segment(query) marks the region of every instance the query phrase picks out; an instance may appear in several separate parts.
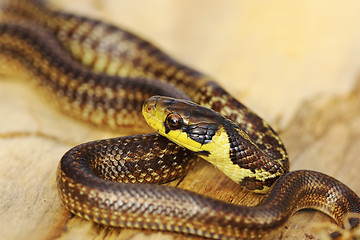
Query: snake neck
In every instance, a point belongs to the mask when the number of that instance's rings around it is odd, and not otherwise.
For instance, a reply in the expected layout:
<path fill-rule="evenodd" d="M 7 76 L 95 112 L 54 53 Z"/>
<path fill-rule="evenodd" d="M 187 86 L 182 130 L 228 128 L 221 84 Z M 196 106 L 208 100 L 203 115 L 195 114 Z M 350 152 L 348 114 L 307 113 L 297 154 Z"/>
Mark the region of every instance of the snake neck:
<path fill-rule="evenodd" d="M 265 169 L 272 173 L 275 171 L 279 170 L 281 175 L 289 171 L 289 165 L 288 156 L 284 145 L 279 136 L 267 122 L 241 103 L 215 82 L 210 81 L 206 84 L 207 88 L 202 91 L 197 97 L 196 101 L 201 105 L 211 109 L 228 119 L 224 125 L 224 130 L 228 136 L 230 147 L 230 158 L 233 163 L 238 163 L 248 169 L 260 164 L 267 158 L 266 162 L 271 162 L 270 165 L 265 164 Z M 236 154 L 240 144 L 241 140 L 245 140 L 244 143 L 250 148 L 254 148 L 254 151 L 261 158 L 253 165 L 244 160 L 239 161 L 239 154 Z M 260 177 L 263 182 L 265 177 Z M 265 185 L 270 185 L 270 182 Z"/>
<path fill-rule="evenodd" d="M 286 158 L 275 159 L 270 156 L 252 141 L 245 131 L 239 129 L 232 121 L 224 120 L 223 125 L 213 137 L 211 142 L 202 146 L 202 151 L 197 153 L 203 158 L 211 163 L 215 166 L 231 179 L 235 182 L 248 189 L 257 193 L 266 193 L 277 179 L 289 171 Z"/>

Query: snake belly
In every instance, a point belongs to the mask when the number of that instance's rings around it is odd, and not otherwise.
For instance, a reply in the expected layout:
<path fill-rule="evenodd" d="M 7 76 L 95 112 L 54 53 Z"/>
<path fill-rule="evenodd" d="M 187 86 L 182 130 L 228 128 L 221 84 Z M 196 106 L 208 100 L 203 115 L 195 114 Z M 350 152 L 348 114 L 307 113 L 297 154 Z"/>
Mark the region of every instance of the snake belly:
<path fill-rule="evenodd" d="M 176 61 L 150 43 L 123 29 L 95 20 L 49 9 L 42 1 L 1 0 L 0 5 L 1 13 L 0 36 L 0 52 L 2 57 L 14 60 L 26 68 L 33 79 L 33 83 L 61 112 L 94 125 L 115 130 L 125 128 L 137 131 L 144 128 L 144 121 L 141 112 L 143 101 L 154 95 L 190 100 L 215 111 L 233 124 L 242 134 L 228 134 L 229 154 L 225 157 L 236 173 L 223 172 L 241 185 L 253 191 L 267 193 L 265 200 L 256 207 L 240 206 L 205 197 L 189 191 L 146 183 L 165 183 L 180 177 L 193 165 L 199 154 L 179 146 L 166 138 L 156 133 L 101 140 L 85 143 L 71 149 L 61 159 L 57 175 L 57 182 L 60 196 L 65 206 L 76 215 L 95 222 L 111 226 L 171 231 L 217 239 L 235 239 L 258 238 L 284 223 L 295 211 L 305 208 L 313 208 L 329 214 L 341 227 L 346 214 L 350 212 L 360 213 L 360 199 L 353 191 L 335 179 L 321 173 L 310 171 L 300 171 L 290 172 L 286 150 L 276 132 L 262 119 L 234 98 L 209 77 Z M 358 219 L 351 218 L 350 222 L 353 228 L 359 224 Z M 253 173 L 250 177 L 237 174 L 245 170 Z"/>

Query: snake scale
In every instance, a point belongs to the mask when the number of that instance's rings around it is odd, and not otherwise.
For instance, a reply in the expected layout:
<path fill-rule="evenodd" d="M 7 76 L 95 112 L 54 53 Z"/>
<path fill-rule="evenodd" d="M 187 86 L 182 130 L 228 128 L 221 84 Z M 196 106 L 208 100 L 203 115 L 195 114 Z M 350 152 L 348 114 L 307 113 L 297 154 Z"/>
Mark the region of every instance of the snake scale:
<path fill-rule="evenodd" d="M 284 146 L 275 131 L 263 120 L 229 94 L 209 77 L 174 60 L 150 43 L 123 29 L 95 20 L 49 9 L 42 1 L 1 0 L 0 5 L 1 18 L 0 29 L 0 55 L 24 66 L 28 71 L 33 84 L 46 96 L 53 105 L 66 114 L 95 125 L 113 130 L 124 128 L 138 131 L 144 128 L 145 122 L 141 113 L 142 109 L 147 120 L 156 118 L 160 121 L 153 124 L 160 134 L 154 133 L 94 141 L 75 146 L 62 157 L 58 170 L 57 180 L 60 196 L 65 206 L 76 215 L 95 222 L 110 226 L 171 231 L 217 239 L 236 239 L 259 238 L 283 224 L 295 211 L 305 208 L 317 209 L 331 216 L 339 226 L 343 226 L 346 213 L 360 213 L 360 199 L 353 191 L 335 179 L 322 173 L 304 170 L 289 172 L 288 158 Z M 205 197 L 195 193 L 170 187 L 144 183 L 165 183 L 183 176 L 199 156 L 211 162 L 237 183 L 255 192 L 266 193 L 265 199 L 258 206 L 252 207 L 241 206 Z M 352 228 L 358 227 L 358 218 L 348 218 Z M 155 95 L 165 96 L 173 98 L 151 97 Z"/>

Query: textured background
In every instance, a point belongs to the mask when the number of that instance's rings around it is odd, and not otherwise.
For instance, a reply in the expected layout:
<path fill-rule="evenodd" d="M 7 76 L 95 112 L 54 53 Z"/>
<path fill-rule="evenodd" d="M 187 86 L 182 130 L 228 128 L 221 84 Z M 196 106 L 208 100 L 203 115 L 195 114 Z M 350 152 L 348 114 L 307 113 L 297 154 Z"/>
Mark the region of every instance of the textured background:
<path fill-rule="evenodd" d="M 359 71 L 360 67 L 360 2 L 355 0 L 342 1 L 328 0 L 319 1 L 303 0 L 250 1 L 226 0 L 185 0 L 179 1 L 157 0 L 91 0 L 52 0 L 52 4 L 55 8 L 90 16 L 124 27 L 150 40 L 180 61 L 212 76 L 241 101 L 254 110 L 280 132 L 290 155 L 291 169 L 313 169 L 332 175 L 345 183 L 360 195 L 360 163 L 359 159 L 360 127 Z M 3 76 L 0 68 L 0 236 L 4 239 L 144 239 L 174 239 L 180 239 L 181 235 L 123 230 L 103 227 L 77 218 L 71 218 L 61 205 L 56 191 L 55 174 L 59 158 L 73 145 L 93 139 L 115 136 L 114 133 L 98 130 L 62 115 L 54 110 L 27 85 L 20 81 L 21 75 Z M 260 198 L 238 187 L 207 163 L 199 163 L 183 182 L 180 187 L 229 201 L 250 205 L 256 204 Z M 270 238 L 299 239 L 317 239 L 319 231 L 313 228 L 318 224 L 332 221 L 322 214 L 311 211 L 302 211 L 294 216 Z"/>

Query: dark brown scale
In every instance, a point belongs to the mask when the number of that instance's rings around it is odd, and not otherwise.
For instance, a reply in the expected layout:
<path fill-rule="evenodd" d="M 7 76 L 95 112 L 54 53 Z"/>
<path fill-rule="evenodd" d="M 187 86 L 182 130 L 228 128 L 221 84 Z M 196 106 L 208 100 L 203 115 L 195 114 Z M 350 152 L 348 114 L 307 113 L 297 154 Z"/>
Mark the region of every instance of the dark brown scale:
<path fill-rule="evenodd" d="M 288 173 L 277 181 L 263 202 L 255 207 L 245 207 L 210 199 L 194 193 L 178 189 L 161 186 L 117 184 L 103 180 L 92 174 L 91 165 L 88 159 L 93 160 L 101 158 L 96 150 L 116 145 L 120 150 L 122 146 L 122 138 L 103 141 L 98 141 L 80 145 L 70 150 L 62 159 L 59 169 L 59 178 L 62 174 L 73 177 L 57 179 L 61 189 L 68 189 L 68 195 L 61 195 L 65 202 L 67 198 L 76 199 L 83 203 L 89 203 L 88 207 L 91 212 L 93 208 L 99 209 L 100 215 L 107 215 L 114 212 L 121 217 L 139 211 L 130 195 L 137 199 L 144 200 L 150 204 L 142 208 L 142 214 L 147 215 L 154 224 L 148 226 L 155 227 L 159 224 L 166 223 L 171 215 L 174 226 L 165 225 L 167 230 L 187 233 L 205 226 L 206 229 L 219 229 L 215 232 L 223 231 L 223 234 L 213 234 L 212 238 L 223 239 L 238 239 L 244 237 L 243 233 L 245 229 L 256 234 L 268 231 L 280 225 L 295 211 L 303 208 L 314 207 L 334 216 L 338 224 L 342 226 L 343 212 L 360 212 L 360 199 L 349 189 L 338 181 L 321 173 L 310 171 L 298 171 Z M 74 181 L 91 189 L 97 189 L 100 196 L 105 192 L 109 192 L 109 201 L 105 204 L 85 193 L 79 195 L 80 191 L 67 186 Z M 195 229 L 187 229 L 180 226 L 176 229 L 176 218 L 185 219 L 187 223 L 192 225 Z M 108 225 L 124 227 L 132 227 L 137 224 L 119 221 L 110 221 Z M 159 138 L 154 135 L 146 138 L 149 145 L 153 143 L 152 137 Z M 166 147 L 167 142 L 164 137 L 164 144 L 160 138 L 155 140 Z M 102 218 L 92 219 L 96 222 L 103 223 Z M 68 205 L 69 209 L 76 214 L 77 210 Z M 163 210 L 154 212 L 150 209 L 162 208 Z M 198 235 L 203 236 L 205 232 L 197 231 Z M 332 195 L 330 203 L 325 199 Z M 209 211 L 215 211 L 213 218 Z M 359 223 L 353 220 L 354 227 Z M 247 217 L 246 221 L 238 216 Z M 111 191 L 115 186 L 118 191 Z M 308 186 L 316 186 L 314 190 Z M 172 217 L 174 211 L 178 213 Z M 122 202 L 121 206 L 115 203 Z M 189 152 L 189 157 L 193 153 Z M 293 187 L 289 188 L 290 183 Z"/>
<path fill-rule="evenodd" d="M 99 141 L 90 143 L 96 146 L 96 153 L 97 157 L 90 162 L 90 168 L 98 175 L 106 180 L 121 182 L 128 182 L 128 179 L 134 176 L 137 180 L 140 173 L 147 173 L 142 178 L 145 180 L 141 183 L 156 183 L 158 184 L 168 182 L 180 177 L 192 166 L 196 158 L 191 151 L 186 151 L 173 143 L 168 141 L 164 138 L 156 134 L 144 135 Z M 168 149 L 172 149 L 172 153 L 159 157 L 163 153 Z M 174 173 L 164 175 L 163 172 Z M 173 158 L 175 154 L 177 157 Z"/>
<path fill-rule="evenodd" d="M 153 134 L 94 141 L 77 146 L 67 152 L 62 158 L 58 169 L 57 182 L 60 195 L 66 207 L 77 215 L 109 226 L 166 230 L 219 239 L 259 238 L 284 223 L 293 212 L 305 208 L 315 208 L 331 216 L 342 227 L 345 214 L 349 212 L 360 213 L 360 198 L 342 183 L 321 173 L 310 171 L 299 171 L 287 173 L 289 167 L 285 148 L 273 129 L 259 117 L 230 95 L 216 83 L 197 71 L 180 64 L 150 43 L 124 30 L 92 19 L 50 10 L 39 1 L 3 0 L 0 4 L 2 13 L 1 20 L 16 19 L 23 23 L 0 23 L 0 53 L 5 56 L 20 60 L 38 79 L 37 85 L 41 88 L 51 87 L 50 97 L 66 114 L 103 126 L 108 126 L 113 120 L 117 123 L 111 127 L 117 130 L 121 124 L 116 122 L 120 111 L 125 108 L 135 124 L 127 127 L 134 127 L 137 123 L 141 124 L 140 108 L 145 99 L 155 94 L 190 99 L 214 110 L 234 122 L 237 126 L 225 126 L 229 136 L 229 155 L 234 164 L 249 169 L 263 168 L 272 173 L 280 173 L 277 177 L 261 181 L 252 177 L 244 178 L 240 184 L 250 189 L 259 189 L 263 186 L 273 186 L 261 204 L 255 207 L 240 206 L 204 197 L 195 193 L 173 188 L 141 183 L 164 183 L 184 175 L 197 159 L 194 153 L 178 146 L 161 136 Z M 125 70 L 127 76 L 109 76 L 92 72 L 98 60 L 105 56 L 109 61 L 101 71 L 107 71 L 112 59 L 121 63 L 114 75 L 118 75 Z M 111 33 L 119 40 L 105 44 L 95 33 L 100 29 L 105 37 Z M 85 53 L 91 49 L 96 54 L 87 67 L 81 65 Z M 198 130 L 208 136 L 200 141 L 210 140 L 214 133 L 211 127 Z M 77 44 L 81 47 L 77 52 L 66 53 L 64 49 Z M 90 119 L 98 110 L 106 116 L 99 120 Z M 244 139 L 237 131 L 237 127 L 248 134 L 251 140 Z M 349 220 L 353 228 L 359 225 L 359 218 Z M 142 99 L 125 98 L 142 92 Z M 110 117 L 108 113 L 111 108 L 117 113 L 117 118 Z M 84 26 L 88 29 L 79 36 L 77 30 Z M 96 88 L 100 89 L 99 96 L 89 93 Z M 82 114 L 85 108 L 91 108 L 87 117 Z M 88 85 L 85 91 L 79 94 L 79 87 Z M 65 83 L 58 82 L 63 75 L 67 78 Z M 87 47 L 81 45 L 85 41 L 91 44 Z M 119 97 L 121 90 L 126 92 L 125 96 Z M 126 44 L 126 50 L 121 49 L 120 44 Z M 70 109 L 63 109 L 63 105 L 68 105 Z M 124 184 L 124 182 L 135 182 L 135 184 Z"/>
<path fill-rule="evenodd" d="M 201 123 L 197 124 L 194 124 L 190 125 L 183 129 L 183 131 L 187 133 L 188 137 L 195 141 L 200 143 L 202 144 L 206 144 L 210 142 L 212 142 L 211 141 L 218 129 L 218 125 L 214 124 L 208 124 Z"/>

